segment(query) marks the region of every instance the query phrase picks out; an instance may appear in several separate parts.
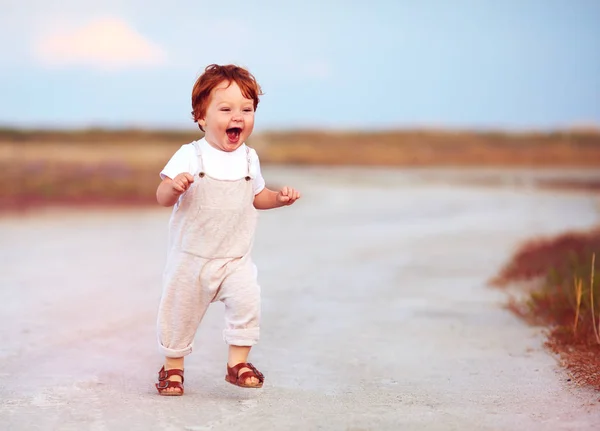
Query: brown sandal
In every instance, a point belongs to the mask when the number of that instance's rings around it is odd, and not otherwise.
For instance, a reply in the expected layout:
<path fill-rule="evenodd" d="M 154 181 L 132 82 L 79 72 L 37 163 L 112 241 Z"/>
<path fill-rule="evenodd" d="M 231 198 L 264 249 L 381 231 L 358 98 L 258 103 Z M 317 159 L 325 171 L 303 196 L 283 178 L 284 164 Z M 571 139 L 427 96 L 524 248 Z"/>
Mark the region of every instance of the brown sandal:
<path fill-rule="evenodd" d="M 264 381 L 264 375 L 259 371 L 250 363 L 240 363 L 231 368 L 227 364 L 227 375 L 225 376 L 225 380 L 230 383 L 237 386 L 245 388 L 262 388 Z M 246 379 L 252 377 L 256 377 L 259 381 L 258 385 L 249 385 L 245 384 Z M 240 370 L 244 368 L 249 368 L 251 371 L 246 371 L 240 375 L 238 375 Z"/>
<path fill-rule="evenodd" d="M 158 383 L 155 384 L 159 394 L 165 396 L 179 396 L 183 395 L 184 391 L 183 383 L 184 381 L 184 373 L 182 369 L 175 369 L 165 370 L 163 365 L 158 374 Z M 182 381 L 180 382 L 168 380 L 169 376 L 170 377 L 174 375 L 180 376 Z M 175 388 L 180 390 L 178 391 L 168 391 L 169 388 Z"/>

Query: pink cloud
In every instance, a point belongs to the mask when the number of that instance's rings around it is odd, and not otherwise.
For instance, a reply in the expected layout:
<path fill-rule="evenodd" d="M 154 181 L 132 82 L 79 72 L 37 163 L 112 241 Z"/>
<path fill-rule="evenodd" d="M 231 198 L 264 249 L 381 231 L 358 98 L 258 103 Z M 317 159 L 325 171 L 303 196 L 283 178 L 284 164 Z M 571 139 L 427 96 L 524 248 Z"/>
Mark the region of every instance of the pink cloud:
<path fill-rule="evenodd" d="M 61 67 L 82 66 L 105 70 L 116 70 L 146 66 L 157 66 L 165 63 L 166 55 L 162 48 L 145 38 L 122 20 L 114 18 L 105 18 L 92 21 L 83 26 L 68 30 L 57 29 L 37 39 L 34 44 L 33 51 L 36 59 L 43 65 L 49 67 Z"/>

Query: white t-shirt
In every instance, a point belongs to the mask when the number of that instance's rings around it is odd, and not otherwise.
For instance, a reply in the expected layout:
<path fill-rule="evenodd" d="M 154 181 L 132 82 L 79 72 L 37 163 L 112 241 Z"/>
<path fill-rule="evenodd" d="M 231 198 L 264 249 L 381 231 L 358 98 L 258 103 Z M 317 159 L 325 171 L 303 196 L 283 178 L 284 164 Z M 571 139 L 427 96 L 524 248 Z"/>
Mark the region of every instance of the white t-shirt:
<path fill-rule="evenodd" d="M 258 156 L 255 150 L 243 144 L 233 152 L 227 152 L 219 150 L 213 147 L 203 138 L 198 141 L 201 151 L 204 170 L 207 175 L 213 178 L 221 180 L 236 180 L 242 178 L 248 175 L 247 148 L 249 149 L 250 167 L 250 173 L 253 183 L 254 195 L 260 193 L 265 187 L 265 181 L 261 173 L 260 165 Z M 183 172 L 187 172 L 193 175 L 197 174 L 199 170 L 198 156 L 193 143 L 183 145 L 172 157 L 161 172 L 160 175 L 163 180 L 166 176 L 172 179 L 177 175 Z"/>

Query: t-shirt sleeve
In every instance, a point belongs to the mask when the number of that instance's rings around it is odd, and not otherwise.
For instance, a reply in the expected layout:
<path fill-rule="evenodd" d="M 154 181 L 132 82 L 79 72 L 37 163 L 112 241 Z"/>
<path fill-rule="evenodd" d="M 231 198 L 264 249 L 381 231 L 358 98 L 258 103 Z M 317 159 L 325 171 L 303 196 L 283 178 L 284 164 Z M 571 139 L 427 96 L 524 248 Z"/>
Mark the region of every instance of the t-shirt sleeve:
<path fill-rule="evenodd" d="M 265 181 L 262 175 L 261 171 L 259 158 L 256 152 L 252 149 L 250 154 L 251 160 L 253 183 L 254 194 L 256 195 L 260 193 L 265 187 Z"/>
<path fill-rule="evenodd" d="M 160 173 L 161 180 L 167 177 L 172 179 L 177 175 L 183 172 L 187 172 L 193 175 L 191 163 L 192 159 L 190 156 L 190 149 L 188 145 L 184 145 L 177 150 L 177 151 L 171 158 L 163 169 Z"/>

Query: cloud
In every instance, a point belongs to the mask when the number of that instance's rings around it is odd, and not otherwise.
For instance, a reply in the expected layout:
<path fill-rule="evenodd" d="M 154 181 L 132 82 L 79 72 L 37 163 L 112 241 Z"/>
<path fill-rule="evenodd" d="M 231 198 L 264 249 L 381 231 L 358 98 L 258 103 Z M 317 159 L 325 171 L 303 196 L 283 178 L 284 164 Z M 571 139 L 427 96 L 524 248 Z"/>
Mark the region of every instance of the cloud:
<path fill-rule="evenodd" d="M 142 36 L 122 20 L 114 18 L 105 18 L 92 21 L 83 26 L 66 30 L 55 30 L 37 39 L 34 43 L 33 52 L 36 60 L 46 67 L 56 68 L 81 66 L 110 71 L 147 66 L 157 66 L 165 63 L 166 55 L 162 48 Z"/>

